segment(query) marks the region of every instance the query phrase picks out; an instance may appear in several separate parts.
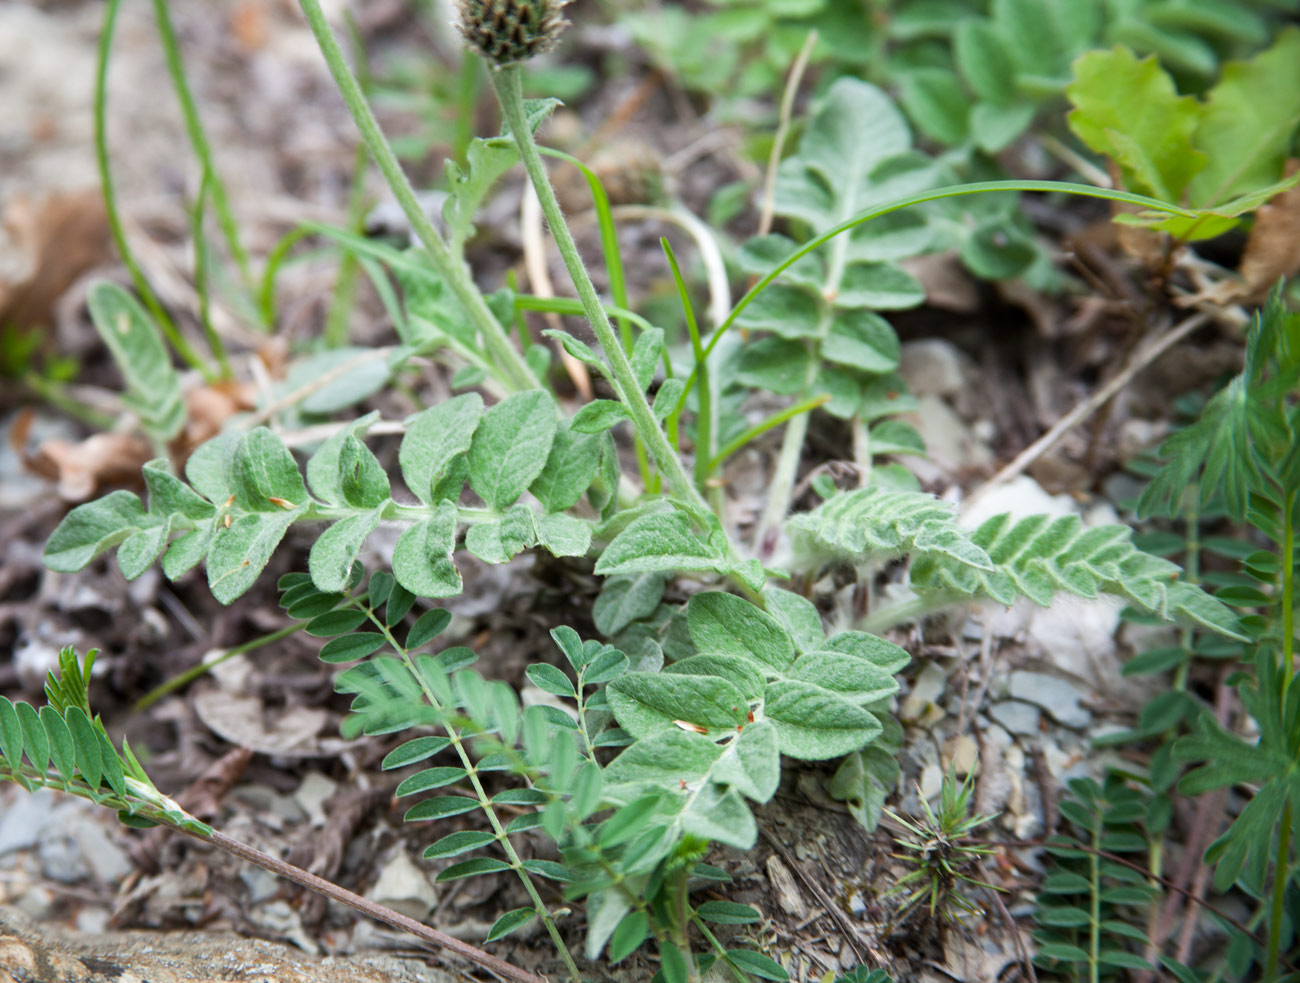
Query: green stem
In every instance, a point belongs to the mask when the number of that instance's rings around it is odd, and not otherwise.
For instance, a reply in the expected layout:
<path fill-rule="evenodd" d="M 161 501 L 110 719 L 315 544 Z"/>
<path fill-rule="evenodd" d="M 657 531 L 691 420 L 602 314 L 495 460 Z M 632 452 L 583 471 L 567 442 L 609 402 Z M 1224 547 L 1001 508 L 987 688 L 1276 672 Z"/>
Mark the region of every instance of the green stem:
<path fill-rule="evenodd" d="M 205 170 L 201 181 L 199 193 L 191 213 L 191 225 L 194 242 L 194 281 L 199 303 L 199 322 L 210 349 L 218 361 L 222 378 L 229 379 L 233 377 L 225 346 L 211 319 L 210 254 L 204 234 L 204 221 L 208 196 L 212 192 L 211 173 Z"/>
<path fill-rule="evenodd" d="M 1103 824 L 1100 808 L 1094 816 L 1093 827 L 1091 833 L 1092 849 L 1089 853 L 1090 886 L 1089 933 L 1089 983 L 1099 983 L 1100 964 L 1101 912 L 1101 892 L 1100 855 Z"/>
<path fill-rule="evenodd" d="M 875 634 L 881 634 L 894 626 L 918 620 L 945 608 L 965 603 L 975 603 L 976 599 L 968 595 L 950 591 L 933 591 L 918 596 L 910 600 L 892 604 L 870 613 L 858 623 L 857 628 Z"/>
<path fill-rule="evenodd" d="M 1285 488 L 1283 503 L 1283 535 L 1281 547 L 1282 585 L 1280 602 L 1282 606 L 1281 673 L 1278 719 L 1287 721 L 1290 684 L 1294 673 L 1295 627 L 1295 590 L 1294 575 L 1296 540 L 1295 534 L 1296 496 Z M 1272 981 L 1278 978 L 1283 919 L 1285 915 L 1285 895 L 1290 865 L 1291 838 L 1294 817 L 1291 801 L 1289 797 L 1284 807 L 1278 834 L 1278 843 L 1271 897 L 1271 909 L 1265 965 L 1265 980 Z"/>
<path fill-rule="evenodd" d="M 583 983 L 581 975 L 550 914 L 492 806 L 491 797 L 482 786 L 474 761 L 458 729 L 443 718 L 442 725 L 464 768 L 480 805 L 509 862 L 525 888 L 573 982 Z M 365 610 L 369 619 L 383 635 L 388 645 L 397 653 L 413 679 L 417 681 L 426 700 L 436 711 L 444 709 L 424 674 L 413 662 L 407 649 L 398 642 L 386 620 L 379 617 L 374 608 L 367 606 Z"/>
<path fill-rule="evenodd" d="M 350 323 L 359 271 L 359 262 L 352 252 L 344 251 L 341 258 L 324 330 L 325 344 L 332 349 L 347 344 L 350 332 Z M 347 213 L 347 229 L 358 236 L 363 232 L 366 205 L 365 180 L 368 158 L 368 153 L 364 143 L 358 143 L 354 157 L 352 182 L 350 187 Z M 348 31 L 357 68 L 358 80 L 363 93 L 368 94 L 371 88 L 371 76 L 366 54 L 355 19 L 349 10 L 346 14 Z"/>
<path fill-rule="evenodd" d="M 121 0 L 108 0 L 98 45 L 94 102 L 94 132 L 96 159 L 108 223 L 119 254 L 137 292 L 174 350 L 209 382 L 216 381 L 217 376 L 188 343 L 164 309 L 145 277 L 128 243 L 120 213 L 110 165 L 107 141 L 107 73 L 116 21 Z"/>
<path fill-rule="evenodd" d="M 172 84 L 178 99 L 189 139 L 203 170 L 204 179 L 209 182 L 213 207 L 232 257 L 238 268 L 245 287 L 250 289 L 254 282 L 248 256 L 240 241 L 237 225 L 223 184 L 214 165 L 211 147 L 201 121 L 196 102 L 187 80 L 177 37 L 168 8 L 168 0 L 154 0 L 153 4 L 157 26 Z"/>
<path fill-rule="evenodd" d="M 477 330 L 482 334 L 486 347 L 505 375 L 516 385 L 523 389 L 543 388 L 542 384 L 510 341 L 508 334 L 495 318 L 462 261 L 455 256 L 423 210 L 412 187 L 381 129 L 329 26 L 319 0 L 298 0 L 347 107 L 360 131 L 365 144 L 437 271 L 461 303 Z"/>
<path fill-rule="evenodd" d="M 512 64 L 498 68 L 490 73 L 506 120 L 518 147 L 523 163 L 540 201 L 542 209 L 588 318 L 612 370 L 612 381 L 652 459 L 678 496 L 702 512 L 710 509 L 656 420 L 587 272 L 564 218 L 537 148 L 524 108 L 520 65 Z"/>
<path fill-rule="evenodd" d="M 252 651 L 280 640 L 293 634 L 305 627 L 307 621 L 299 621 L 225 650 L 217 657 L 200 663 L 154 688 L 136 702 L 133 709 L 138 712 L 146 709 L 171 693 L 177 691 L 229 659 Z"/>
<path fill-rule="evenodd" d="M 1284 807 L 1278 834 L 1278 846 L 1271 895 L 1271 908 L 1265 965 L 1265 980 L 1275 981 L 1279 975 L 1280 950 L 1283 920 L 1285 916 L 1285 894 L 1290 866 L 1289 861 L 1293 820 L 1292 804 L 1289 797 Z"/>
<path fill-rule="evenodd" d="M 792 419 L 796 416 L 806 413 L 828 402 L 831 397 L 827 394 L 799 401 L 774 414 L 743 432 L 718 451 L 711 465 L 711 470 L 715 470 L 729 457 L 744 446 L 762 434 Z"/>
<path fill-rule="evenodd" d="M 694 468 L 694 479 L 697 488 L 705 489 L 711 506 L 716 514 L 722 516 L 724 504 L 721 487 L 707 485 L 718 454 L 713 426 L 712 387 L 709 366 L 703 350 L 700 333 L 688 291 L 673 249 L 666 237 L 661 237 L 661 246 L 668 260 L 683 309 L 692 348 L 696 370 L 700 379 L 699 410 L 696 421 L 697 433 Z"/>

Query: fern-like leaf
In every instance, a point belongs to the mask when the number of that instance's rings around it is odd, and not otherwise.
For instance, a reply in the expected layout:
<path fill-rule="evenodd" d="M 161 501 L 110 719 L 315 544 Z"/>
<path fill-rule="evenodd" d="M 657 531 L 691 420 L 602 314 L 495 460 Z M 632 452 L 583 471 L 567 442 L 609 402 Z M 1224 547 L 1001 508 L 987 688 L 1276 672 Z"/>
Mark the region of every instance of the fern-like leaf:
<path fill-rule="evenodd" d="M 889 559 L 908 552 L 921 557 L 943 558 L 947 562 L 972 571 L 993 571 L 993 564 L 986 552 L 958 525 L 955 509 L 933 496 L 922 493 L 873 486 L 834 496 L 812 511 L 793 516 L 787 525 L 797 548 L 815 560 L 847 560 L 854 563 Z"/>
<path fill-rule="evenodd" d="M 918 556 L 911 570 L 912 585 L 919 590 L 945 590 L 1010 604 L 1022 595 L 1045 607 L 1059 591 L 1090 599 L 1106 594 L 1126 599 L 1133 605 L 1167 619 L 1181 617 L 1231 637 L 1243 639 L 1236 616 L 1228 608 L 1193 585 L 1179 582 L 1179 566 L 1136 549 L 1130 528 L 1116 524 L 1085 528 L 1077 516 L 1053 517 L 1038 515 L 1016 520 L 1006 513 L 988 519 L 970 535 L 972 544 L 987 554 L 991 564 L 985 570 L 934 552 Z"/>

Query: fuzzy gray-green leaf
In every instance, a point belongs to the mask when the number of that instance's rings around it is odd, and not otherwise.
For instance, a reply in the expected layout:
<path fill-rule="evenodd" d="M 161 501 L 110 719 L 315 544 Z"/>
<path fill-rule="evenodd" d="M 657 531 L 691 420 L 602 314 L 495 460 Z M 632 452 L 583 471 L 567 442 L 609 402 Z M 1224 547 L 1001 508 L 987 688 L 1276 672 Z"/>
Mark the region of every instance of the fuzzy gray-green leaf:
<path fill-rule="evenodd" d="M 409 528 L 401 535 L 394 549 L 393 572 L 398 582 L 414 594 L 421 597 L 442 598 L 456 596 L 462 591 L 461 576 L 452 559 L 458 512 L 452 502 L 442 502 L 432 517 Z"/>
<path fill-rule="evenodd" d="M 410 490 L 423 502 L 430 505 L 436 501 L 435 490 L 452 469 L 456 460 L 469 449 L 484 412 L 482 398 L 476 393 L 466 393 L 419 413 L 407 421 L 408 428 L 399 449 L 399 463 L 404 480 Z"/>
<path fill-rule="evenodd" d="M 540 389 L 512 395 L 487 411 L 474 435 L 469 452 L 469 479 L 471 486 L 491 508 L 501 511 L 513 504 L 541 472 L 545 465 L 555 437 L 557 422 L 554 400 Z"/>

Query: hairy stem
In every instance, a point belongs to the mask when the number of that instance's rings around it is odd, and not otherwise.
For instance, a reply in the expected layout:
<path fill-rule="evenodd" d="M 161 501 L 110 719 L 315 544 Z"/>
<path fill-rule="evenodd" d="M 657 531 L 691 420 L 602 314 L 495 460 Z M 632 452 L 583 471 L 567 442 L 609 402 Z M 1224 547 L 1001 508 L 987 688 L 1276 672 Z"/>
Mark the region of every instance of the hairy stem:
<path fill-rule="evenodd" d="M 94 100 L 94 132 L 96 159 L 109 228 L 121 259 L 139 296 L 174 350 L 209 382 L 215 381 L 217 376 L 206 362 L 197 355 L 162 306 L 130 249 L 118 205 L 115 186 L 110 166 L 107 141 L 107 75 L 117 15 L 122 0 L 107 0 L 98 46 Z"/>
<path fill-rule="evenodd" d="M 588 318 L 612 370 L 612 381 L 652 459 L 678 496 L 703 512 L 709 508 L 655 418 L 586 269 L 562 213 L 541 158 L 525 113 L 519 64 L 513 64 L 495 69 L 490 73 L 505 118 L 518 147 L 522 161 L 538 196 L 542 209 Z"/>
<path fill-rule="evenodd" d="M 301 7 L 347 107 L 360 131 L 366 146 L 438 273 L 449 286 L 482 336 L 486 347 L 508 378 L 521 389 L 542 388 L 542 384 L 510 341 L 505 329 L 499 324 L 460 258 L 455 256 L 423 210 L 410 183 L 381 129 L 358 82 L 329 26 L 319 0 L 299 0 Z"/>
<path fill-rule="evenodd" d="M 254 281 L 247 252 L 243 248 L 225 187 L 214 165 L 212 150 L 202 123 L 196 102 L 187 80 L 175 28 L 170 15 L 167 0 L 153 0 L 154 13 L 170 77 L 179 102 L 189 139 L 202 168 L 204 179 L 208 183 L 213 207 L 225 240 L 245 286 L 250 288 Z"/>

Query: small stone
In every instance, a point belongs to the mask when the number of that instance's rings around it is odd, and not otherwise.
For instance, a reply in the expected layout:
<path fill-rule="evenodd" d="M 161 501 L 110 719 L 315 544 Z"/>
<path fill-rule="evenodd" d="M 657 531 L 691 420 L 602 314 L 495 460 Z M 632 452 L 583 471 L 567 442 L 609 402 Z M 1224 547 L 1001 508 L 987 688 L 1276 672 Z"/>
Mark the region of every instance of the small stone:
<path fill-rule="evenodd" d="M 292 798 L 307 816 L 313 827 L 323 827 L 326 820 L 324 809 L 325 802 L 337 792 L 337 784 L 316 770 L 307 772 Z"/>
<path fill-rule="evenodd" d="M 1076 729 L 1085 729 L 1091 724 L 1092 714 L 1080 704 L 1080 693 L 1072 684 L 1063 679 L 1042 673 L 1022 672 L 1013 673 L 1010 677 L 1008 695 L 1015 699 L 1034 704 L 1044 710 L 1055 720 L 1064 726 Z"/>
<path fill-rule="evenodd" d="M 383 868 L 376 882 L 366 896 L 372 900 L 392 908 L 417 920 L 423 920 L 432 909 L 437 899 L 436 893 L 425 872 L 416 866 L 405 852 L 399 849 Z"/>
<path fill-rule="evenodd" d="M 920 775 L 919 782 L 921 796 L 927 800 L 933 799 L 940 794 L 944 776 L 943 771 L 938 763 L 932 763 L 925 766 Z"/>
<path fill-rule="evenodd" d="M 913 683 L 910 691 L 900 707 L 899 715 L 902 720 L 910 723 L 921 719 L 939 699 L 946 685 L 946 673 L 937 662 L 929 662 L 921 669 Z"/>
<path fill-rule="evenodd" d="M 916 397 L 932 396 L 950 396 L 960 391 L 964 384 L 959 352 L 949 341 L 935 338 L 908 342 L 902 346 L 899 371 Z"/>
<path fill-rule="evenodd" d="M 1021 736 L 1033 736 L 1039 734 L 1041 712 L 1037 707 L 1028 703 L 1012 700 L 993 704 L 987 709 L 990 718 L 1011 734 Z"/>
<path fill-rule="evenodd" d="M 949 741 L 945 750 L 944 763 L 955 772 L 958 778 L 964 779 L 974 771 L 978 763 L 978 746 L 973 738 L 966 734 L 960 734 L 955 736 Z"/>
<path fill-rule="evenodd" d="M 30 794 L 22 793 L 16 788 L 11 791 L 13 798 L 10 804 L 6 805 L 0 818 L 0 855 L 29 848 L 36 844 L 53 807 L 55 798 L 52 792 L 42 789 Z"/>

